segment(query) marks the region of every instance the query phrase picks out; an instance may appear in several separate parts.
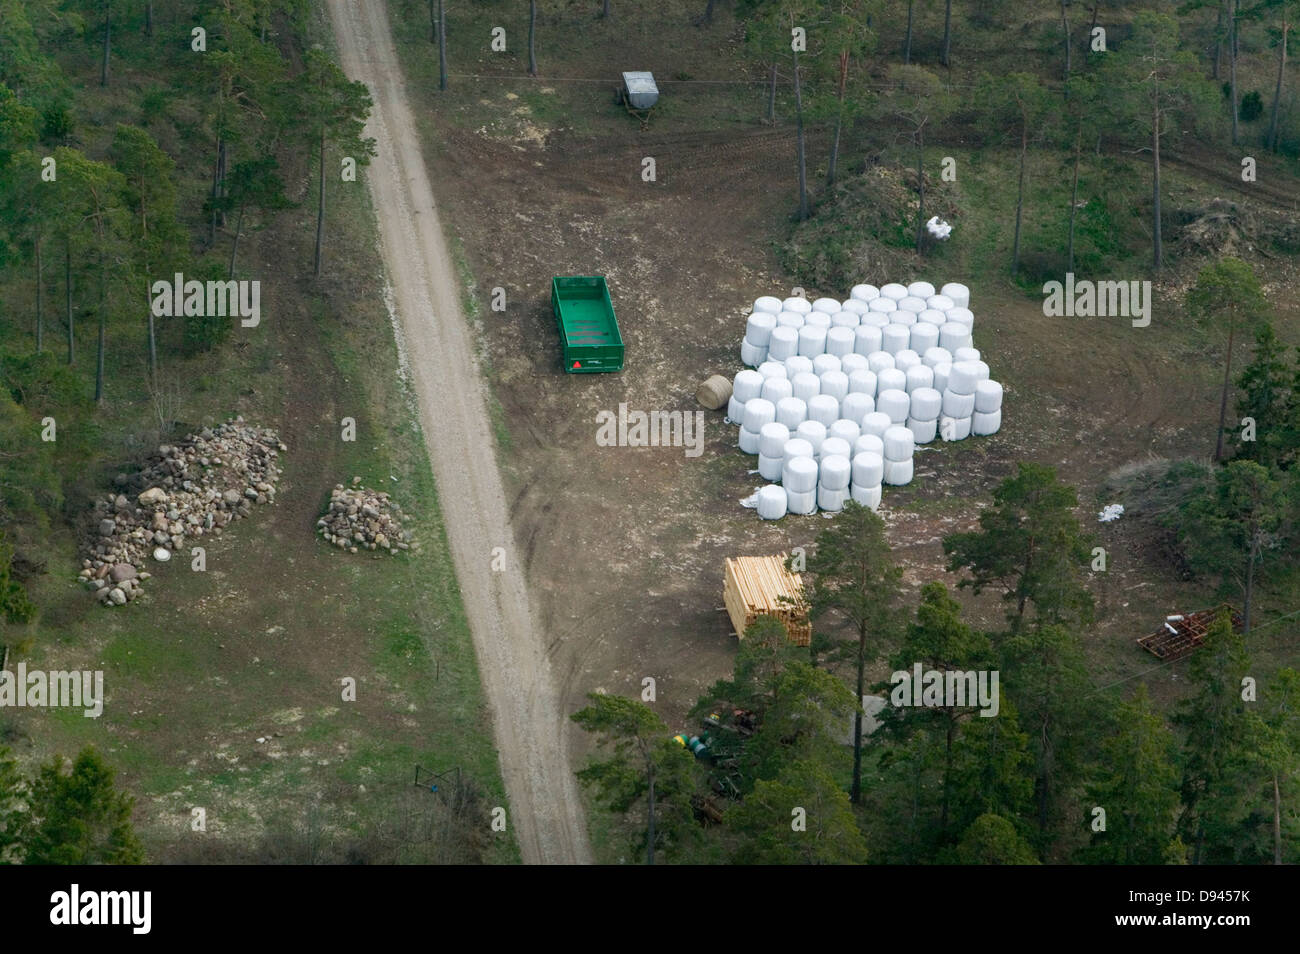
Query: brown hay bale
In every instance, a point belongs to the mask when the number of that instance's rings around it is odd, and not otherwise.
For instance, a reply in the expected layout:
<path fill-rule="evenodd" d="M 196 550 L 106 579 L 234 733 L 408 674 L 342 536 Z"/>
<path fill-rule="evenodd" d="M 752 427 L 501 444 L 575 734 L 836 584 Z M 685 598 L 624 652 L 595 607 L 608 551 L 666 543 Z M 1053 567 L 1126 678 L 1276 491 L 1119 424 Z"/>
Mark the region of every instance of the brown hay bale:
<path fill-rule="evenodd" d="M 697 388 L 696 399 L 701 405 L 710 410 L 718 410 L 726 406 L 732 394 L 732 384 L 726 377 L 714 374 L 707 379 Z"/>

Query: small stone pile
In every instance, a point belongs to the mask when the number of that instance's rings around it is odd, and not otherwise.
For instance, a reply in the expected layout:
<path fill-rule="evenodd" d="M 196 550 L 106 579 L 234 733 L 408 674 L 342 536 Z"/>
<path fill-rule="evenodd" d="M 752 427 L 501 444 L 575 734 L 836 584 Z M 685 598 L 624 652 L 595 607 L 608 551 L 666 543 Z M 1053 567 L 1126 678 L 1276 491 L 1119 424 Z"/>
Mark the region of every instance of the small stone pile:
<path fill-rule="evenodd" d="M 207 428 L 172 445 L 162 445 L 136 475 L 119 474 L 115 480 L 119 492 L 96 501 L 93 531 L 83 548 L 84 558 L 80 577 L 104 605 L 121 605 L 138 597 L 141 582 L 151 576 L 143 570 L 149 556 L 162 563 L 184 547 L 187 538 L 220 533 L 234 520 L 249 515 L 254 504 L 273 504 L 281 471 L 276 462 L 280 452 L 288 450 L 272 429 L 251 426 L 238 417 L 215 428 Z"/>
<path fill-rule="evenodd" d="M 379 492 L 360 486 L 360 477 L 354 477 L 350 489 L 341 484 L 335 485 L 327 511 L 317 522 L 317 528 L 326 541 L 341 549 L 356 554 L 360 549 L 373 550 L 385 550 L 394 555 L 400 551 L 418 549 L 418 544 L 412 543 L 412 533 L 402 527 L 403 512 L 386 492 Z"/>

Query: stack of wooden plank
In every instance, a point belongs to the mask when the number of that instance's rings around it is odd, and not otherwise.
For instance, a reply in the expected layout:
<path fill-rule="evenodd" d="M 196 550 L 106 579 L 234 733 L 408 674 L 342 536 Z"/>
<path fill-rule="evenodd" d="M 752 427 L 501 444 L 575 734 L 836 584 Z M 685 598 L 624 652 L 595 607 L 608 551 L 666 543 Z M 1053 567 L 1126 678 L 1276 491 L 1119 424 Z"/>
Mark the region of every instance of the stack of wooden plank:
<path fill-rule="evenodd" d="M 1192 653 L 1202 645 L 1205 636 L 1219 611 L 1225 608 L 1229 610 L 1234 629 L 1240 631 L 1244 625 L 1243 617 L 1225 605 L 1219 607 L 1183 615 L 1182 619 L 1169 619 L 1156 631 L 1137 640 L 1138 644 L 1162 660 L 1176 660 Z"/>
<path fill-rule="evenodd" d="M 726 558 L 724 575 L 724 601 L 733 626 L 738 636 L 743 637 L 746 629 L 760 616 L 773 616 L 783 623 L 792 642 L 800 646 L 810 645 L 811 630 L 801 577 L 785 568 L 786 555 L 771 556 Z"/>

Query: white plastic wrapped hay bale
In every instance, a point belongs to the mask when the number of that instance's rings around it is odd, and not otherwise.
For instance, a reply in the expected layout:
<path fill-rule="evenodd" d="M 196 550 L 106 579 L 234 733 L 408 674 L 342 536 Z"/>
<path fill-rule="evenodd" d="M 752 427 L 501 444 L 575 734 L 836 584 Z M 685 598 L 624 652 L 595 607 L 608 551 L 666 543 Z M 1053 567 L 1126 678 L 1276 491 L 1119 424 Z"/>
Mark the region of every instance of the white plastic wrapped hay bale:
<path fill-rule="evenodd" d="M 934 419 L 922 421 L 909 416 L 906 423 L 907 428 L 912 431 L 916 444 L 929 444 L 934 440 L 937 434 L 938 420 Z"/>
<path fill-rule="evenodd" d="M 757 507 L 758 514 L 761 519 L 770 520 L 780 519 L 786 515 L 787 509 L 787 494 L 784 488 L 771 483 L 758 490 Z"/>
<path fill-rule="evenodd" d="M 934 325 L 936 329 L 948 321 L 945 313 L 934 309 L 928 309 L 917 315 L 917 321 Z"/>
<path fill-rule="evenodd" d="M 783 361 L 787 373 L 787 377 L 793 380 L 796 375 L 800 373 L 815 373 L 813 360 L 805 356 L 794 354 Z"/>
<path fill-rule="evenodd" d="M 882 454 L 873 452 L 860 452 L 853 457 L 851 478 L 853 484 L 868 487 L 880 484 L 883 477 L 884 459 Z"/>
<path fill-rule="evenodd" d="M 922 353 L 923 363 L 929 367 L 934 368 L 940 365 L 950 365 L 954 360 L 951 352 L 941 347 L 936 346 L 927 349 Z"/>
<path fill-rule="evenodd" d="M 776 318 L 776 326 L 779 327 L 785 326 L 797 330 L 806 323 L 804 316 L 799 313 L 787 311 L 782 311 Z"/>
<path fill-rule="evenodd" d="M 784 425 L 789 429 L 793 430 L 807 419 L 807 409 L 806 404 L 803 400 L 791 396 L 777 402 L 776 407 L 777 412 L 776 421 Z"/>
<path fill-rule="evenodd" d="M 899 300 L 898 305 L 898 310 L 909 312 L 913 314 L 919 314 L 926 310 L 926 303 L 924 299 L 909 295 Z"/>
<path fill-rule="evenodd" d="M 940 290 L 940 294 L 944 295 L 951 299 L 957 307 L 968 308 L 969 306 L 970 294 L 969 289 L 966 285 L 959 283 L 945 283 Z"/>
<path fill-rule="evenodd" d="M 937 390 L 941 392 L 947 389 L 948 385 L 948 380 L 951 369 L 951 364 L 946 363 L 935 365 L 932 369 L 934 373 L 934 382 L 933 387 Z"/>
<path fill-rule="evenodd" d="M 851 453 L 852 446 L 861 434 L 860 419 L 868 412 L 864 411 L 856 420 L 848 417 L 842 417 L 831 424 L 828 430 L 828 441 L 832 439 L 843 440 L 848 447 L 847 456 Z"/>
<path fill-rule="evenodd" d="M 817 511 L 817 492 L 815 488 L 807 492 L 793 492 L 787 491 L 787 510 L 790 515 L 811 515 Z"/>
<path fill-rule="evenodd" d="M 883 452 L 883 434 L 893 423 L 890 415 L 880 410 L 864 415 L 861 425 L 862 433 L 875 436 L 882 439 L 882 454 Z"/>
<path fill-rule="evenodd" d="M 838 490 L 831 490 L 819 485 L 817 492 L 817 505 L 820 510 L 832 513 L 841 511 L 849 497 L 849 491 L 848 487 Z"/>
<path fill-rule="evenodd" d="M 880 287 L 880 292 L 882 297 L 897 301 L 908 296 L 907 287 L 898 283 L 888 283 Z"/>
<path fill-rule="evenodd" d="M 861 316 L 860 326 L 876 327 L 883 330 L 883 328 L 892 322 L 890 317 L 897 312 L 891 312 L 887 313 L 876 311 L 871 311 Z"/>
<path fill-rule="evenodd" d="M 882 334 L 882 350 L 888 354 L 893 355 L 902 350 L 907 349 L 910 341 L 910 327 L 902 324 L 892 323 L 884 327 Z"/>
<path fill-rule="evenodd" d="M 761 396 L 761 389 L 765 377 L 755 370 L 747 369 L 737 373 L 733 380 L 732 389 L 733 397 L 738 401 L 742 408 L 747 401 Z"/>
<path fill-rule="evenodd" d="M 767 348 L 772 330 L 776 327 L 776 315 L 769 312 L 754 311 L 747 319 L 745 339 L 757 347 Z"/>
<path fill-rule="evenodd" d="M 800 296 L 792 296 L 781 301 L 781 309 L 805 315 L 812 311 L 812 303 Z"/>
<path fill-rule="evenodd" d="M 878 389 L 877 383 L 878 379 L 876 374 L 868 368 L 854 371 L 849 374 L 849 392 L 864 394 L 874 399 Z"/>
<path fill-rule="evenodd" d="M 971 433 L 977 436 L 990 436 L 996 433 L 1000 429 L 1002 413 L 1000 409 L 989 413 L 974 412 L 971 419 Z"/>
<path fill-rule="evenodd" d="M 862 433 L 854 443 L 853 448 L 853 456 L 855 459 L 858 454 L 865 453 L 875 454 L 883 458 L 883 441 L 881 437 L 873 433 Z"/>
<path fill-rule="evenodd" d="M 918 313 L 900 310 L 890 314 L 891 324 L 901 325 L 907 327 L 910 335 L 910 328 L 918 322 Z"/>
<path fill-rule="evenodd" d="M 840 417 L 839 410 L 839 400 L 831 395 L 819 394 L 807 400 L 809 421 L 818 423 L 827 428 Z"/>
<path fill-rule="evenodd" d="M 971 331 L 975 320 L 973 313 L 969 309 L 961 308 L 952 308 L 945 312 L 946 321 L 954 323 L 961 324 Z"/>
<path fill-rule="evenodd" d="M 771 481 L 779 481 L 782 475 L 783 459 L 779 457 L 768 457 L 759 451 L 757 468 L 760 474 L 765 479 Z M 760 447 L 762 436 L 760 433 Z"/>
<path fill-rule="evenodd" d="M 855 340 L 854 329 L 842 326 L 832 326 L 826 333 L 826 354 L 839 357 L 847 355 L 853 352 Z"/>
<path fill-rule="evenodd" d="M 909 348 L 922 356 L 937 345 L 939 337 L 939 329 L 936 325 L 923 321 L 918 321 L 915 325 L 911 326 Z"/>
<path fill-rule="evenodd" d="M 950 321 L 940 327 L 939 346 L 953 352 L 959 348 L 971 346 L 971 332 L 965 325 Z"/>
<path fill-rule="evenodd" d="M 784 446 L 792 438 L 789 428 L 783 424 L 774 421 L 763 425 L 759 432 L 759 454 L 774 459 L 779 463 L 783 461 Z"/>
<path fill-rule="evenodd" d="M 910 456 L 907 460 L 899 461 L 892 461 L 885 458 L 882 482 L 887 485 L 896 486 L 902 486 L 911 482 L 914 475 L 914 461 Z"/>
<path fill-rule="evenodd" d="M 801 372 L 795 376 L 792 382 L 792 396 L 806 402 L 820 394 L 821 384 L 820 379 L 814 372 Z"/>
<path fill-rule="evenodd" d="M 974 395 L 980 376 L 980 369 L 976 362 L 954 362 L 948 377 L 948 389 L 960 394 Z"/>
<path fill-rule="evenodd" d="M 910 405 L 909 418 L 922 421 L 934 421 L 940 416 L 942 408 L 942 393 L 930 386 L 924 386 L 910 392 Z"/>
<path fill-rule="evenodd" d="M 841 310 L 841 306 L 839 300 L 827 297 L 821 297 L 814 300 L 812 304 L 812 310 L 830 315 L 834 314 Z"/>
<path fill-rule="evenodd" d="M 910 398 L 904 389 L 887 389 L 881 391 L 877 397 L 877 412 L 885 414 L 889 417 L 891 424 L 903 424 L 908 416 L 910 407 Z"/>
<path fill-rule="evenodd" d="M 915 448 L 915 439 L 913 434 L 906 426 L 896 425 L 890 427 L 883 436 L 884 452 L 884 460 L 889 461 L 901 461 L 911 459 Z"/>
<path fill-rule="evenodd" d="M 792 383 L 784 377 L 767 377 L 764 382 L 760 397 L 771 402 L 775 405 L 780 401 L 792 395 Z"/>
<path fill-rule="evenodd" d="M 762 296 L 755 300 L 753 307 L 753 312 L 769 313 L 774 315 L 779 313 L 782 309 L 782 303 L 780 299 L 772 296 Z"/>
<path fill-rule="evenodd" d="M 869 311 L 869 306 L 867 301 L 850 298 L 843 301 L 841 305 L 843 311 L 852 313 L 861 316 Z"/>
<path fill-rule="evenodd" d="M 977 369 L 977 377 L 979 381 L 986 381 L 990 379 L 990 369 L 987 363 L 981 360 L 970 362 L 975 365 Z"/>
<path fill-rule="evenodd" d="M 819 464 L 819 486 L 831 490 L 846 490 L 850 484 L 851 464 L 847 457 L 835 454 L 824 454 Z"/>
<path fill-rule="evenodd" d="M 797 354 L 798 344 L 798 332 L 795 328 L 783 326 L 774 327 L 769 339 L 768 352 L 767 357 L 771 360 L 786 360 L 791 356 Z"/>
<path fill-rule="evenodd" d="M 908 295 L 924 300 L 935 294 L 935 286 L 931 283 L 924 281 L 914 281 L 907 286 L 907 291 Z"/>
<path fill-rule="evenodd" d="M 941 439 L 947 442 L 966 439 L 970 435 L 972 423 L 971 417 L 961 418 L 956 418 L 941 416 L 939 420 L 939 435 Z"/>
<path fill-rule="evenodd" d="M 880 371 L 877 375 L 877 404 L 879 404 L 879 398 L 882 393 L 889 390 L 906 391 L 906 373 L 896 368 L 890 368 Z"/>
<path fill-rule="evenodd" d="M 831 317 L 825 313 L 815 311 L 810 313 L 806 316 L 805 323 L 805 327 L 810 326 L 819 327 L 827 331 L 832 327 Z"/>
<path fill-rule="evenodd" d="M 742 339 L 740 347 L 740 359 L 742 364 L 751 367 L 755 367 L 767 360 L 768 356 L 768 349 L 765 347 L 760 347 L 753 344 L 747 339 Z"/>
<path fill-rule="evenodd" d="M 941 293 L 926 297 L 927 308 L 942 313 L 956 307 L 955 302 L 949 297 Z"/>
<path fill-rule="evenodd" d="M 974 394 L 964 394 L 956 392 L 951 389 L 951 377 L 950 379 L 950 387 L 943 392 L 943 400 L 941 414 L 948 417 L 957 418 L 968 418 L 974 412 Z"/>
<path fill-rule="evenodd" d="M 860 323 L 860 315 L 855 312 L 842 310 L 831 317 L 831 322 L 832 328 L 843 327 L 851 330 L 857 327 Z"/>
<path fill-rule="evenodd" d="M 869 369 L 878 376 L 882 371 L 895 368 L 895 363 L 893 355 L 888 352 L 883 351 L 872 352 L 868 357 L 868 365 Z"/>
<path fill-rule="evenodd" d="M 860 505 L 876 511 L 882 499 L 882 488 L 880 484 L 872 486 L 861 486 L 854 484 L 851 488 L 851 498 Z"/>
<path fill-rule="evenodd" d="M 799 331 L 798 353 L 805 356 L 812 357 L 825 353 L 826 329 L 817 325 L 805 324 Z"/>
<path fill-rule="evenodd" d="M 977 349 L 973 347 L 964 347 L 956 349 L 953 353 L 954 362 L 975 361 L 981 360 L 981 352 Z"/>
<path fill-rule="evenodd" d="M 848 393 L 849 384 L 848 377 L 842 370 L 829 370 L 818 376 L 821 383 L 820 395 L 833 397 L 838 402 L 842 401 Z"/>
<path fill-rule="evenodd" d="M 828 354 L 819 355 L 812 359 L 812 372 L 820 377 L 822 375 L 829 371 L 837 371 L 842 369 L 842 363 L 839 356 Z"/>
<path fill-rule="evenodd" d="M 909 395 L 914 395 L 917 390 L 922 389 L 931 390 L 933 383 L 933 370 L 922 364 L 918 364 L 906 370 L 906 385 L 905 389 Z"/>
<path fill-rule="evenodd" d="M 875 352 L 882 350 L 883 338 L 883 330 L 880 326 L 861 324 L 854 331 L 854 353 L 866 357 Z"/>
<path fill-rule="evenodd" d="M 827 437 L 827 430 L 825 425 L 811 418 L 798 425 L 795 431 L 795 437 L 806 441 L 811 447 L 813 452 L 812 456 L 816 457 L 820 452 L 821 447 Z"/>
<path fill-rule="evenodd" d="M 733 392 L 727 403 L 727 420 L 733 423 L 740 424 L 743 419 L 743 402 L 739 401 Z"/>
<path fill-rule="evenodd" d="M 775 421 L 775 406 L 770 402 L 760 397 L 751 399 L 745 403 L 742 421 L 743 427 L 754 434 L 756 438 L 763 425 Z"/>
<path fill-rule="evenodd" d="M 810 491 L 815 491 L 818 480 L 818 466 L 816 461 L 809 457 L 795 457 L 783 465 L 782 482 L 787 491 L 798 493 L 806 493 Z"/>
<path fill-rule="evenodd" d="M 852 421 L 860 427 L 861 420 L 865 415 L 874 411 L 875 409 L 873 396 L 860 392 L 855 392 L 851 390 L 841 402 L 841 419 Z"/>
<path fill-rule="evenodd" d="M 974 411 L 979 413 L 990 414 L 1001 410 L 1003 397 L 1003 386 L 999 382 L 991 380 L 979 380 L 976 385 L 974 405 Z"/>
<path fill-rule="evenodd" d="M 793 437 L 785 443 L 782 452 L 782 463 L 783 467 L 796 458 L 803 457 L 815 460 L 815 453 L 811 443 L 802 438 Z"/>
<path fill-rule="evenodd" d="M 876 313 L 891 314 L 897 310 L 897 300 L 887 297 L 882 296 L 869 302 L 869 313 Z"/>
<path fill-rule="evenodd" d="M 847 375 L 857 370 L 868 369 L 869 365 L 866 355 L 853 352 L 840 358 L 841 365 L 840 369 Z"/>
<path fill-rule="evenodd" d="M 776 377 L 777 378 L 787 378 L 787 373 L 783 362 L 772 360 L 761 362 L 757 368 L 758 372 L 764 379 Z"/>
<path fill-rule="evenodd" d="M 922 363 L 919 353 L 909 348 L 900 351 L 894 355 L 895 363 L 895 369 L 906 373 L 913 367 Z"/>
<path fill-rule="evenodd" d="M 747 429 L 742 425 L 739 431 L 738 440 L 738 445 L 742 452 L 749 455 L 758 455 L 758 448 L 759 438 L 758 434 Z"/>
<path fill-rule="evenodd" d="M 880 290 L 875 286 L 868 283 L 856 284 L 851 290 L 850 297 L 854 299 L 867 302 L 880 297 Z"/>

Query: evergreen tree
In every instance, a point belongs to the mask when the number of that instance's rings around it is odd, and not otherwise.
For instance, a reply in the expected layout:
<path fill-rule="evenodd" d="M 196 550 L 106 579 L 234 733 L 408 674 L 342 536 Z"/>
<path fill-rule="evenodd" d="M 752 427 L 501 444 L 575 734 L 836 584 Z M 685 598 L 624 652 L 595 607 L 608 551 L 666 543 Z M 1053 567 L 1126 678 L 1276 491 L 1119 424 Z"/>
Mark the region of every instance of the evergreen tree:
<path fill-rule="evenodd" d="M 115 788 L 113 771 L 92 747 L 86 747 L 68 769 L 67 760 L 59 756 L 40 768 L 29 800 L 31 824 L 25 855 L 25 864 L 138 864 L 143 862 L 143 852 L 130 821 L 135 799 Z"/>

